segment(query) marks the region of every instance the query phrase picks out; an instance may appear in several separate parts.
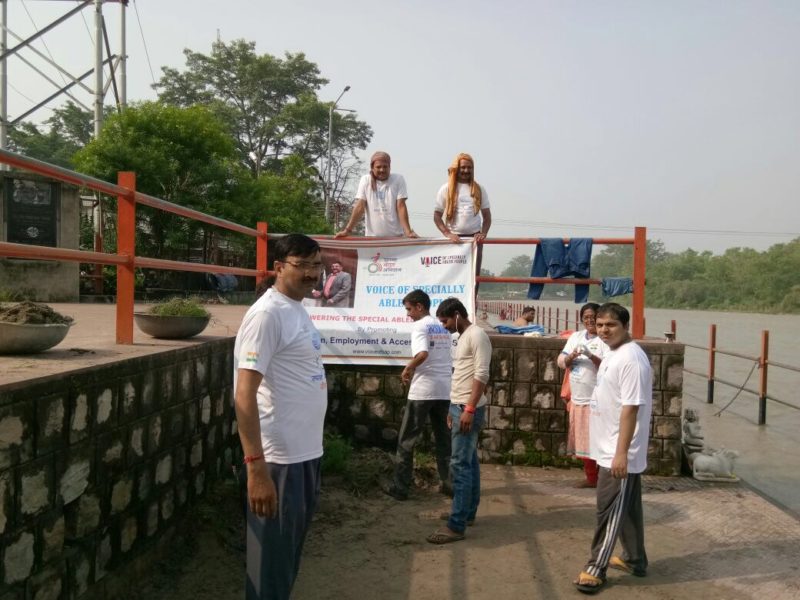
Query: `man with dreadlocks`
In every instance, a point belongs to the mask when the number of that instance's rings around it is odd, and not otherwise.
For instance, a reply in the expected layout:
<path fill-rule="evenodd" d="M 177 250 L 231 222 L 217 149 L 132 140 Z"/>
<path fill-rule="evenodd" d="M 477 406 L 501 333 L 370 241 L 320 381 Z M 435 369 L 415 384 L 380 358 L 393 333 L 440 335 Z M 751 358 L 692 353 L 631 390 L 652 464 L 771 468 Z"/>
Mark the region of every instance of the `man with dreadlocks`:
<path fill-rule="evenodd" d="M 484 240 L 491 226 L 491 213 L 488 195 L 483 187 L 474 180 L 474 161 L 468 153 L 458 153 L 448 170 L 448 181 L 438 191 L 434 213 L 434 223 L 444 236 L 456 243 L 460 243 L 463 237 L 470 237 L 477 241 Z M 483 245 L 478 243 L 476 263 L 476 274 L 480 273 Z"/>
<path fill-rule="evenodd" d="M 373 154 L 370 160 L 370 172 L 362 177 L 357 190 L 355 202 L 349 221 L 345 229 L 337 233 L 335 237 L 339 238 L 348 236 L 366 213 L 365 235 L 379 237 L 404 237 L 415 238 L 419 237 L 410 226 L 406 203 L 407 197 L 406 184 L 402 175 L 391 173 L 391 158 L 386 152 L 378 151 Z"/>

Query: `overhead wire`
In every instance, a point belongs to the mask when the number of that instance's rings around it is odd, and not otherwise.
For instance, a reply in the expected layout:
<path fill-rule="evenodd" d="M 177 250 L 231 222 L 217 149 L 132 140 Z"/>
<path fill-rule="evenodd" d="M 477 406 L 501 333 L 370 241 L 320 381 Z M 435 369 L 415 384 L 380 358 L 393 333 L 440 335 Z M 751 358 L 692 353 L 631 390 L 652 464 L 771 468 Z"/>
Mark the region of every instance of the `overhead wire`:
<path fill-rule="evenodd" d="M 133 0 L 134 11 L 135 13 L 138 25 L 144 48 L 146 58 L 150 72 L 153 84 L 157 83 L 156 82 L 148 48 L 140 18 L 137 1 Z"/>
<path fill-rule="evenodd" d="M 500 224 L 513 227 L 523 227 L 529 229 L 539 227 L 558 228 L 600 231 L 630 231 L 632 226 L 609 225 L 595 224 L 583 224 L 556 222 L 511 220 L 493 217 L 492 224 Z M 789 236 L 800 237 L 800 232 L 751 231 L 747 230 L 725 230 L 703 229 L 680 228 L 648 227 L 648 232 L 675 233 L 694 235 L 742 235 L 772 237 L 784 237 Z M 431 213 L 410 212 L 411 215 L 419 217 L 430 217 Z"/>

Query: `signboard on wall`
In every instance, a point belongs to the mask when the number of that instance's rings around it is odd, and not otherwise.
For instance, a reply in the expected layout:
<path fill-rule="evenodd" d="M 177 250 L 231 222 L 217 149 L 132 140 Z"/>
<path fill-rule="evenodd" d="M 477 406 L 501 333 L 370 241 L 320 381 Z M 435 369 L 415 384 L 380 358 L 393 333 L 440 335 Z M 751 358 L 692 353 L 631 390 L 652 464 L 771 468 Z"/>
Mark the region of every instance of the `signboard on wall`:
<path fill-rule="evenodd" d="M 57 183 L 11 178 L 6 178 L 4 190 L 7 210 L 7 242 L 56 247 L 58 243 L 58 210 L 59 196 Z"/>
<path fill-rule="evenodd" d="M 325 240 L 321 242 L 325 270 L 314 293 L 303 302 L 322 338 L 323 361 L 328 364 L 362 364 L 403 365 L 410 359 L 410 332 L 413 321 L 407 317 L 402 301 L 403 297 L 414 289 L 421 289 L 429 295 L 432 303 L 430 311 L 434 316 L 438 305 L 447 297 L 456 297 L 463 303 L 470 315 L 474 314 L 474 269 L 473 244 L 455 244 L 449 241 L 377 240 L 363 239 L 356 241 Z M 351 283 L 348 295 L 338 293 L 348 278 Z M 335 278 L 329 279 L 341 267 Z"/>

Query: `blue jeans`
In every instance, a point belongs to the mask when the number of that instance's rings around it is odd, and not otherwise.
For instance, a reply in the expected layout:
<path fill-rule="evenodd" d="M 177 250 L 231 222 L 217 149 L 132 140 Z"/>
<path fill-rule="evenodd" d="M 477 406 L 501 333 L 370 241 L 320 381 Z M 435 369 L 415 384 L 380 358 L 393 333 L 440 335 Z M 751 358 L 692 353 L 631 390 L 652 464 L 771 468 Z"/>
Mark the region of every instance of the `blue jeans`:
<path fill-rule="evenodd" d="M 451 404 L 449 412 L 452 421 L 451 436 L 451 462 L 450 466 L 454 492 L 451 511 L 447 526 L 454 532 L 463 533 L 466 528 L 467 521 L 475 519 L 476 514 L 480 500 L 480 468 L 477 451 L 478 434 L 485 424 L 486 412 L 485 406 L 476 409 L 470 432 L 465 434 L 460 431 L 459 423 L 463 412 L 463 405 Z"/>

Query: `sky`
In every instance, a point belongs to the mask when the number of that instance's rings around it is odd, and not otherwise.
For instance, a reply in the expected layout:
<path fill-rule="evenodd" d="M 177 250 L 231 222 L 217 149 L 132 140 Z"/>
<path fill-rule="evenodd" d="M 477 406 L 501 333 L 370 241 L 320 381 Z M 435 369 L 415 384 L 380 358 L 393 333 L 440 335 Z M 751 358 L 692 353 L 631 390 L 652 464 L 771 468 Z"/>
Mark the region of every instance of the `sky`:
<path fill-rule="evenodd" d="M 647 226 L 649 238 L 663 240 L 668 251 L 707 250 L 717 253 L 738 245 L 760 250 L 800 237 L 800 2 L 794 0 L 548 1 L 526 0 L 408 0 L 391 4 L 358 0 L 215 0 L 131 0 L 128 11 L 128 101 L 155 99 L 152 83 L 161 76 L 161 66 L 184 67 L 183 48 L 209 53 L 214 39 L 255 41 L 258 54 L 304 53 L 330 82 L 318 92 L 321 100 L 333 102 L 347 84 L 350 88 L 338 105 L 353 110 L 375 130 L 363 160 L 379 149 L 391 153 L 393 171 L 405 175 L 412 225 L 422 236 L 439 235 L 432 222 L 433 201 L 455 154 L 468 151 L 475 159 L 475 178 L 487 189 L 494 221 L 489 237 L 632 237 L 634 226 Z M 75 74 L 93 67 L 93 10 L 91 6 L 44 36 L 35 46 Z M 55 88 L 16 57 L 9 58 L 9 115 L 11 119 L 50 94 Z M 10 0 L 8 28 L 24 38 L 78 4 L 67 0 Z M 490 246 L 483 266 L 499 273 L 510 257 L 530 251 L 525 246 Z M 119 48 L 119 5 L 104 4 L 113 52 Z M 23 55 L 60 83 L 60 75 L 27 50 Z M 50 112 L 43 108 L 30 120 L 45 120 Z M 89 94 L 75 96 L 91 107 Z"/>

